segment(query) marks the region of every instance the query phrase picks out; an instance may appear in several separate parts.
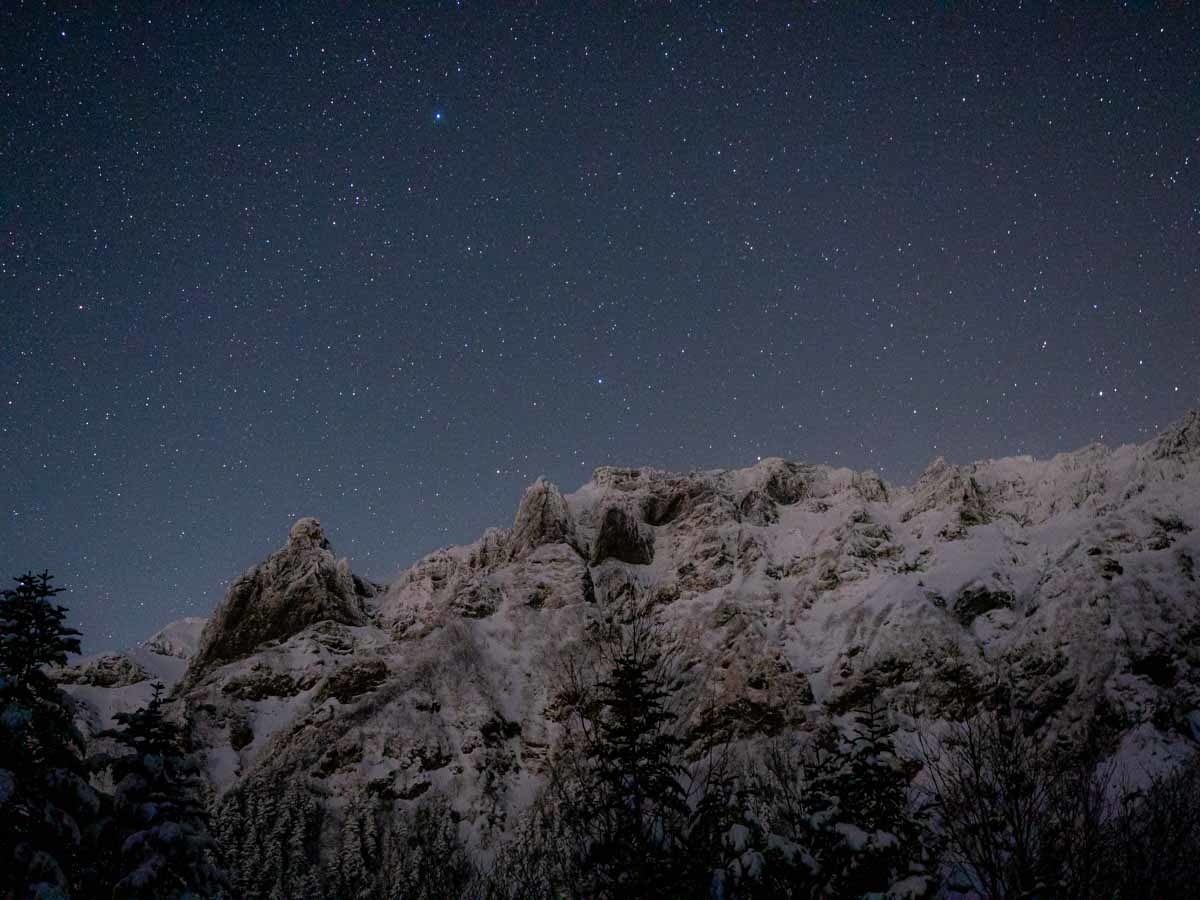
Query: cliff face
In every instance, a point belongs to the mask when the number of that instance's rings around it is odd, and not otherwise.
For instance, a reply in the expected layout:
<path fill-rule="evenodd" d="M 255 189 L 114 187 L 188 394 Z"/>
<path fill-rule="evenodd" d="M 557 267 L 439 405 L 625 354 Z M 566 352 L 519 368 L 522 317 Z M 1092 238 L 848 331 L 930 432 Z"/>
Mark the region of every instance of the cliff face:
<path fill-rule="evenodd" d="M 816 708 L 845 709 L 870 691 L 915 697 L 923 715 L 944 718 L 970 705 L 997 670 L 1035 721 L 1063 732 L 1101 716 L 1113 728 L 1111 751 L 1148 767 L 1169 764 L 1200 730 L 1200 436 L 1200 416 L 1194 414 L 1144 446 L 1090 447 L 1046 460 L 1018 457 L 955 466 L 938 459 L 912 487 L 888 485 L 874 474 L 767 459 L 749 469 L 678 474 L 645 469 L 603 468 L 571 495 L 541 480 L 527 491 L 511 529 L 492 529 L 470 546 L 440 549 L 381 589 L 353 576 L 335 557 L 315 519 L 297 521 L 286 546 L 237 581 L 212 618 L 179 693 L 220 796 L 238 800 L 301 784 L 335 822 L 351 797 L 383 797 L 401 809 L 439 795 L 448 799 L 466 840 L 485 849 L 505 833 L 534 796 L 556 737 L 561 663 L 583 644 L 589 625 L 609 614 L 616 598 L 634 595 L 653 603 L 685 673 L 678 695 L 702 733 L 736 733 L 751 742 L 809 722 Z"/>
<path fill-rule="evenodd" d="M 365 623 L 360 593 L 345 561 L 336 561 L 318 520 L 304 517 L 292 526 L 286 545 L 235 581 L 227 595 L 205 627 L 199 649 L 190 664 L 187 679 L 190 684 L 215 666 L 242 658 L 265 642 L 286 639 L 313 624 L 324 622 L 358 625 Z"/>

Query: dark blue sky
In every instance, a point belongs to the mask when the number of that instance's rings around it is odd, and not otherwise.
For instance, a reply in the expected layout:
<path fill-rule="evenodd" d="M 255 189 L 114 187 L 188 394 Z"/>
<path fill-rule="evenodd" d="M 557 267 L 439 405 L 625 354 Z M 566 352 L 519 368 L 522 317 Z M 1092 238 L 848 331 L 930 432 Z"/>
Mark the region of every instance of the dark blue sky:
<path fill-rule="evenodd" d="M 523 487 L 541 473 L 571 490 L 604 463 L 678 468 L 743 466 L 766 454 L 873 469 L 906 483 L 936 454 L 955 460 L 1143 440 L 1200 400 L 1200 22 L 1192 4 L 1064 5 L 870 3 L 613 5 L 355 4 L 197 4 L 133 14 L 52 11 L 19 2 L 0 11 L 0 543 L 7 572 L 50 568 L 91 649 L 128 644 L 175 617 L 209 612 L 230 579 L 282 542 L 293 516 L 317 514 L 357 572 L 388 579 L 425 552 L 509 522 Z"/>

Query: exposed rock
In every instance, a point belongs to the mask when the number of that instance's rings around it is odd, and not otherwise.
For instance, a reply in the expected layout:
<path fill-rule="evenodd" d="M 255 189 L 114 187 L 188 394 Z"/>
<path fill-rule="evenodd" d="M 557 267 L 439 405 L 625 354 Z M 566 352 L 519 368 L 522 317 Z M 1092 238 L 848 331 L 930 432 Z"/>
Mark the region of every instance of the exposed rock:
<path fill-rule="evenodd" d="M 564 544 L 550 544 L 542 546 L 525 558 L 524 564 L 513 580 L 513 595 L 531 608 L 552 610 L 566 607 L 581 602 L 594 602 L 594 588 L 590 572 L 587 565 L 574 549 Z"/>
<path fill-rule="evenodd" d="M 1150 456 L 1155 459 L 1176 459 L 1182 461 L 1193 461 L 1200 458 L 1200 409 L 1189 411 L 1181 421 L 1172 425 L 1153 441 Z"/>
<path fill-rule="evenodd" d="M 254 733 L 248 722 L 245 719 L 239 718 L 231 721 L 229 728 L 229 739 L 231 748 L 236 751 L 240 751 L 251 744 L 254 740 Z"/>
<path fill-rule="evenodd" d="M 602 487 L 610 487 L 620 491 L 633 491 L 644 485 L 649 473 L 644 473 L 642 469 L 607 466 L 596 467 L 593 473 L 593 482 Z"/>
<path fill-rule="evenodd" d="M 984 586 L 974 586 L 961 590 L 954 601 L 953 612 L 956 619 L 965 627 L 969 627 L 978 616 L 996 609 L 1011 609 L 1014 599 L 1012 593 L 1001 590 L 991 590 Z"/>
<path fill-rule="evenodd" d="M 237 579 L 205 628 L 199 649 L 189 668 L 187 679 L 192 684 L 206 672 L 222 663 L 243 657 L 267 641 L 284 639 L 317 622 L 328 620 L 351 625 L 364 624 L 365 618 L 349 569 L 335 560 L 329 543 L 316 518 L 302 518 L 292 526 L 287 544 L 264 562 Z"/>
<path fill-rule="evenodd" d="M 705 495 L 706 489 L 703 483 L 689 478 L 680 478 L 667 481 L 660 486 L 656 485 L 643 499 L 641 504 L 643 520 L 649 525 L 658 527 L 668 525 L 689 513 L 699 499 Z"/>
<path fill-rule="evenodd" d="M 619 506 L 611 506 L 605 511 L 600 528 L 592 547 L 591 562 L 596 565 L 610 558 L 634 565 L 649 564 L 654 559 L 654 533 L 644 528 L 636 519 Z"/>
<path fill-rule="evenodd" d="M 993 514 L 987 494 L 974 476 L 973 467 L 959 467 L 948 464 L 944 458 L 940 457 L 932 462 L 922 474 L 913 490 L 913 499 L 910 507 L 901 518 L 906 522 L 923 513 L 933 510 L 950 510 L 957 513 L 957 519 L 946 526 L 944 536 L 953 539 L 964 536 L 963 529 L 992 521 Z"/>
<path fill-rule="evenodd" d="M 236 676 L 222 686 L 222 693 L 240 700 L 257 701 L 272 697 L 285 698 L 294 696 L 301 691 L 313 687 L 314 681 L 310 678 L 303 682 L 287 672 L 277 672 L 264 665 L 256 665 L 249 672 Z"/>
<path fill-rule="evenodd" d="M 576 542 L 574 522 L 562 494 L 556 486 L 540 477 L 523 495 L 510 535 L 511 559 L 520 559 L 544 544 L 562 543 L 575 546 Z"/>
<path fill-rule="evenodd" d="M 146 681 L 152 677 L 144 668 L 128 656 L 117 654 L 106 654 L 78 665 L 56 669 L 53 673 L 55 680 L 62 684 L 88 685 L 107 688 L 127 687 Z"/>
<path fill-rule="evenodd" d="M 814 473 L 814 467 L 795 463 L 776 458 L 769 458 L 760 462 L 754 469 L 761 471 L 765 477 L 761 487 L 769 498 L 781 505 L 791 505 L 804 499 L 809 495 Z"/>
<path fill-rule="evenodd" d="M 496 612 L 503 598 L 502 590 L 496 585 L 486 580 L 478 580 L 472 579 L 463 585 L 455 595 L 450 608 L 459 615 L 469 618 L 477 619 L 486 618 Z"/>
<path fill-rule="evenodd" d="M 318 703 L 327 698 L 331 697 L 344 704 L 350 702 L 356 698 L 375 689 L 387 679 L 388 670 L 384 660 L 377 658 L 373 658 L 351 663 L 338 668 L 321 687 L 315 699 Z"/>
<path fill-rule="evenodd" d="M 778 511 L 776 502 L 764 492 L 752 491 L 744 496 L 738 506 L 739 517 L 748 524 L 763 526 L 769 525 L 778 520 Z"/>
<path fill-rule="evenodd" d="M 855 491 L 864 502 L 888 502 L 889 496 L 887 486 L 873 470 L 854 474 L 852 481 L 852 486 Z"/>

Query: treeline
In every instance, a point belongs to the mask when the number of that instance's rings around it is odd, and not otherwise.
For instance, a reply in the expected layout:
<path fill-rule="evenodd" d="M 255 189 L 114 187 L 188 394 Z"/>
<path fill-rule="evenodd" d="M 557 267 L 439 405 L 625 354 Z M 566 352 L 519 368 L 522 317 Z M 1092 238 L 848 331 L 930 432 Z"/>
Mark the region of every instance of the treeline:
<path fill-rule="evenodd" d="M 858 707 L 829 715 L 804 731 L 764 741 L 703 744 L 672 710 L 670 689 L 679 676 L 647 610 L 630 607 L 622 620 L 598 628 L 592 673 L 570 663 L 563 679 L 572 717 L 544 794 L 477 894 L 498 897 L 712 897 L 738 898 L 933 897 L 956 893 L 993 898 L 1194 898 L 1200 878 L 1200 756 L 1136 789 L 1125 782 L 1101 728 L 1085 728 L 1077 738 L 1047 741 L 1005 686 L 998 683 L 972 715 L 939 726 L 922 720 L 914 703 L 888 709 L 878 693 L 865 695 Z"/>
<path fill-rule="evenodd" d="M 1103 732 L 1086 728 L 1078 738 L 1047 741 L 999 684 L 970 716 L 937 726 L 923 721 L 914 707 L 888 708 L 879 693 L 862 696 L 858 708 L 840 709 L 799 732 L 749 740 L 692 729 L 689 722 L 713 720 L 675 707 L 682 670 L 646 609 L 609 602 L 612 619 L 594 625 L 589 652 L 564 661 L 555 713 L 563 727 L 543 789 L 530 811 L 509 827 L 510 838 L 483 863 L 458 842 L 457 818 L 446 800 L 435 798 L 398 817 L 395 798 L 364 791 L 343 798 L 338 814 L 318 800 L 316 779 L 243 785 L 226 797 L 218 817 L 239 896 L 438 898 L 803 898 L 983 896 L 993 898 L 1192 898 L 1200 873 L 1200 767 L 1197 758 L 1135 791 L 1121 781 Z"/>
<path fill-rule="evenodd" d="M 117 727 L 102 734 L 113 751 L 88 757 L 67 697 L 47 674 L 47 667 L 66 664 L 68 653 L 79 653 L 79 632 L 64 625 L 66 609 L 52 600 L 59 592 L 48 573 L 26 574 L 0 596 L 0 898 L 120 897 L 124 898 L 221 897 L 228 883 L 209 829 L 199 774 L 187 751 L 182 730 L 164 714 L 160 689 L 144 709 L 116 715 Z"/>
<path fill-rule="evenodd" d="M 888 707 L 881 692 L 860 694 L 857 708 L 836 708 L 801 730 L 765 739 L 693 728 L 690 722 L 713 720 L 676 707 L 682 670 L 649 611 L 627 597 L 605 604 L 612 618 L 592 626 L 588 652 L 566 660 L 557 688 L 562 737 L 549 761 L 547 782 L 533 805 L 486 858 L 471 854 L 459 839 L 459 820 L 446 799 L 427 796 L 415 809 L 369 787 L 331 802 L 325 788 L 301 773 L 271 782 L 248 779 L 222 798 L 210 823 L 184 735 L 163 713 L 160 694 L 105 735 L 114 752 L 85 758 L 66 700 L 44 671 L 78 650 L 77 633 L 66 628 L 48 576 L 25 575 L 0 603 L 0 897 L 543 898 L 717 897 L 738 898 L 934 897 L 957 893 L 994 898 L 1190 898 L 1200 880 L 1200 763 L 1196 757 L 1134 791 L 1111 762 L 1112 747 L 1098 728 L 1048 742 L 1008 692 L 998 688 L 959 721 L 928 723 L 914 707 Z"/>

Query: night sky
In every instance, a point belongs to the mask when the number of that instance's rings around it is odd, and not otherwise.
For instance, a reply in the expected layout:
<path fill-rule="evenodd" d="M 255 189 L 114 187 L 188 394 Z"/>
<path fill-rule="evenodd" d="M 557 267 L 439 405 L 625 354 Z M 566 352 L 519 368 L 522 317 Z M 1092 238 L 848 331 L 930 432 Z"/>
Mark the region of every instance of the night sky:
<path fill-rule="evenodd" d="M 232 578 L 282 543 L 294 516 L 316 515 L 357 572 L 387 580 L 430 550 L 509 524 L 524 486 L 542 474 L 572 491 L 601 463 L 679 469 L 746 466 L 767 455 L 866 468 L 906 484 L 937 454 L 955 461 L 1143 440 L 1200 402 L 1200 19 L 1193 4 L 970 4 L 873 3 L 616 5 L 354 4 L 127 4 L 150 14 L 47 11 L 37 4 L 4 3 L 0 18 L 0 555 L 8 574 L 50 568 L 91 650 L 127 645 L 180 616 L 208 614 Z"/>

